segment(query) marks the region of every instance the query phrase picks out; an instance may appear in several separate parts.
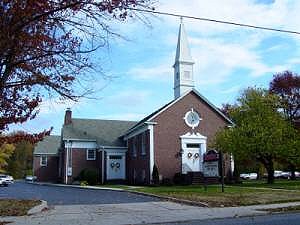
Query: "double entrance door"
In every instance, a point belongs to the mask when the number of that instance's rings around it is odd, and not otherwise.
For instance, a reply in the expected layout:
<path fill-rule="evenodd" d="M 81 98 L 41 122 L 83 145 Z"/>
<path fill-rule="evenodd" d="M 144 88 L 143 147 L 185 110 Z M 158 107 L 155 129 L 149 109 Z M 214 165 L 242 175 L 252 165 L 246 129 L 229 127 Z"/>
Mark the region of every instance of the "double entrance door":
<path fill-rule="evenodd" d="M 108 154 L 107 157 L 107 162 L 106 167 L 107 175 L 106 173 L 107 180 L 114 180 L 125 179 L 125 155 L 121 154 Z"/>

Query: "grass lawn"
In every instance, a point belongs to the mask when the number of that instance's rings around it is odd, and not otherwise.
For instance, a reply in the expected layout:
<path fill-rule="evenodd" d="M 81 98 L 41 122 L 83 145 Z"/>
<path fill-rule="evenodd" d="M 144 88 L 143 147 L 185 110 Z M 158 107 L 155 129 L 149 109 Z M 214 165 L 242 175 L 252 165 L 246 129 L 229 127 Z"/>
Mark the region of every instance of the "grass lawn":
<path fill-rule="evenodd" d="M 257 180 L 247 181 L 243 181 L 243 183 L 236 186 L 247 187 L 254 187 L 278 189 L 297 190 L 299 190 L 300 192 L 300 180 L 298 180 L 276 179 L 274 183 L 275 184 L 268 184 L 267 185 L 266 180 L 261 180 L 255 181 Z"/>
<path fill-rule="evenodd" d="M 223 194 L 221 191 L 221 187 L 217 185 L 209 185 L 207 191 L 205 191 L 203 186 L 190 185 L 192 186 L 181 186 L 159 187 L 145 187 L 134 189 L 137 191 L 172 197 L 189 200 L 202 202 L 207 204 L 212 207 L 215 206 L 238 206 L 260 204 L 265 204 L 286 202 L 295 201 L 300 201 L 300 191 L 270 190 L 250 188 L 246 187 L 232 186 L 225 186 L 225 191 Z"/>
<path fill-rule="evenodd" d="M 196 201 L 205 203 L 211 206 L 238 206 L 260 204 L 280 203 L 285 202 L 300 201 L 300 180 L 293 181 L 289 180 L 275 180 L 275 184 L 268 184 L 263 180 L 261 181 L 245 181 L 241 184 L 232 186 L 225 185 L 225 192 L 222 194 L 220 185 L 209 185 L 207 190 L 204 189 L 203 185 L 177 186 L 143 187 L 120 185 L 104 185 L 104 187 L 113 187 L 128 190 L 142 192 L 188 200 Z"/>
<path fill-rule="evenodd" d="M 41 203 L 40 202 L 39 200 L 24 200 L 6 199 L 0 199 L 0 216 L 19 216 L 26 215 L 28 210 L 37 205 Z"/>

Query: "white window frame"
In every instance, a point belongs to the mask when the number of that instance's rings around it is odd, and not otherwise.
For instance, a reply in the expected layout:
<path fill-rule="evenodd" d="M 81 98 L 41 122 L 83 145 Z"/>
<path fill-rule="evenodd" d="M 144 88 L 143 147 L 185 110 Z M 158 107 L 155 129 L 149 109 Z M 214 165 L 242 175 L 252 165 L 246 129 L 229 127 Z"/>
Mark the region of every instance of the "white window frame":
<path fill-rule="evenodd" d="M 96 149 L 87 149 L 86 152 L 86 160 L 90 161 L 95 160 L 96 160 Z M 89 151 L 93 151 L 94 155 L 94 157 L 92 158 L 89 157 Z"/>
<path fill-rule="evenodd" d="M 47 160 L 48 162 L 47 157 L 46 155 L 41 155 L 40 158 L 40 166 L 45 167 L 47 166 Z M 45 163 L 43 163 L 43 157 L 45 159 Z"/>
<path fill-rule="evenodd" d="M 146 132 L 142 133 L 141 142 L 141 155 L 144 156 L 146 155 L 146 134 L 145 133 Z"/>

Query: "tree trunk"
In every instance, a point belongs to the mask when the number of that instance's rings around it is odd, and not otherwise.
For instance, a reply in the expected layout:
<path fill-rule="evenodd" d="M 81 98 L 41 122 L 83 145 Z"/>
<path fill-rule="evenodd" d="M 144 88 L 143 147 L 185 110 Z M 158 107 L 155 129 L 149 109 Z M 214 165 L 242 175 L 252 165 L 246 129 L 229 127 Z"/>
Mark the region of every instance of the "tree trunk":
<path fill-rule="evenodd" d="M 273 184 L 274 182 L 274 174 L 273 161 L 270 166 L 269 164 L 267 167 L 266 167 L 268 175 L 267 183 L 269 184 Z"/>
<path fill-rule="evenodd" d="M 294 164 L 290 164 L 290 167 L 289 165 L 291 172 L 291 180 L 296 180 L 295 172 L 296 168 Z"/>
<path fill-rule="evenodd" d="M 274 182 L 274 167 L 272 157 L 269 157 L 265 158 L 260 158 L 260 160 L 264 166 L 267 171 L 268 175 L 267 182 L 269 184 L 273 184 Z"/>

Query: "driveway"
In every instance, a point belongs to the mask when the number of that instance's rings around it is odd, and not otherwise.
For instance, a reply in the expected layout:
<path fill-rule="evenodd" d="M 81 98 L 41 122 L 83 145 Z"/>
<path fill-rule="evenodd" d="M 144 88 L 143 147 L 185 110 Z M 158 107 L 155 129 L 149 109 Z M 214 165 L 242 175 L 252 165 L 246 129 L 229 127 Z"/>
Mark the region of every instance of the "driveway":
<path fill-rule="evenodd" d="M 131 193 L 115 191 L 105 190 L 95 190 L 66 187 L 45 186 L 26 183 L 18 180 L 15 184 L 10 185 L 7 187 L 0 187 L 0 198 L 28 199 L 42 199 L 47 201 L 49 205 L 72 205 L 103 204 L 108 204 L 131 203 L 148 202 L 159 201 L 159 199 L 151 197 L 133 194 Z"/>

